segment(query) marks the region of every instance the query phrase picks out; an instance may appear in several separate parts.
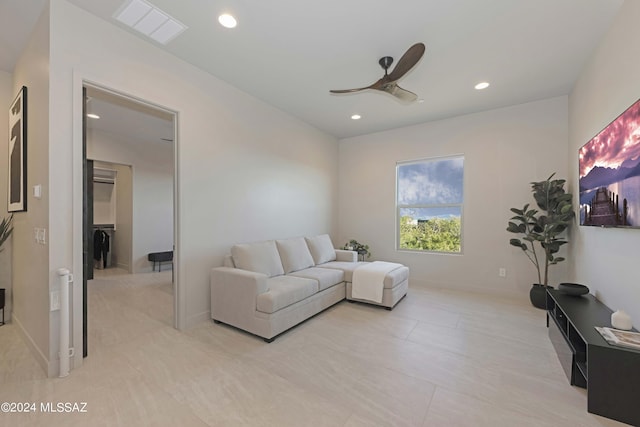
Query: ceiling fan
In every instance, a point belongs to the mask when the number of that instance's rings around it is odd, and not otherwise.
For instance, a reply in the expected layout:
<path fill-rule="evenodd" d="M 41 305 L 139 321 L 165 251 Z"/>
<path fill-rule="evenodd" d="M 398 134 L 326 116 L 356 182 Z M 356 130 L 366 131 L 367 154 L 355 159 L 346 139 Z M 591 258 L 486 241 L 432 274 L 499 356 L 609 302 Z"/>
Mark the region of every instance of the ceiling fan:
<path fill-rule="evenodd" d="M 400 59 L 392 71 L 388 74 L 388 69 L 393 62 L 393 58 L 389 56 L 385 56 L 379 60 L 380 66 L 384 69 L 385 73 L 383 77 L 371 85 L 366 87 L 342 90 L 330 90 L 331 93 L 338 94 L 351 93 L 363 91 L 369 89 L 378 90 L 388 93 L 405 102 L 412 102 L 417 99 L 417 95 L 398 86 L 397 81 L 399 80 L 416 65 L 423 55 L 425 51 L 425 45 L 422 43 L 416 43 L 408 49 Z"/>

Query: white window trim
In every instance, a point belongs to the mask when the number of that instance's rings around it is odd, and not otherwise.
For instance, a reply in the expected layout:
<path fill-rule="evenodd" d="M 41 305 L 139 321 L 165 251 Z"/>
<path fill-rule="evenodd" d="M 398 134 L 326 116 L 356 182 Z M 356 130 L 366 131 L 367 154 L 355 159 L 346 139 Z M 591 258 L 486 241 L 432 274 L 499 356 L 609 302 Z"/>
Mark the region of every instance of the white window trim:
<path fill-rule="evenodd" d="M 395 174 L 396 180 L 395 203 L 396 207 L 395 212 L 395 240 L 396 252 L 417 253 L 426 254 L 449 255 L 459 256 L 464 254 L 464 194 L 466 175 L 463 168 L 463 202 L 458 204 L 415 204 L 417 205 L 398 204 L 399 183 L 398 176 L 398 169 L 402 166 L 440 160 L 462 158 L 464 164 L 467 162 L 463 153 L 454 155 L 431 157 L 396 162 L 396 169 Z M 447 207 L 460 207 L 460 252 L 455 252 L 437 251 L 429 250 L 402 248 L 400 246 L 400 210 L 404 208 L 444 208 Z"/>

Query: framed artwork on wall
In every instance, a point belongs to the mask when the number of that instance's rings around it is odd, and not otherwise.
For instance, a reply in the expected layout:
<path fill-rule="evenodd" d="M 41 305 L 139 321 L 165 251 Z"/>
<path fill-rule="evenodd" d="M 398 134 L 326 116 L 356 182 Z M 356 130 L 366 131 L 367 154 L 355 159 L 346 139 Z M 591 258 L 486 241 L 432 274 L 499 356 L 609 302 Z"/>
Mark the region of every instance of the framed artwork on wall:
<path fill-rule="evenodd" d="M 8 167 L 8 212 L 27 211 L 26 197 L 27 175 L 26 171 L 27 163 L 26 142 L 27 144 L 27 87 L 23 86 L 10 107 L 9 112 L 9 122 Z"/>

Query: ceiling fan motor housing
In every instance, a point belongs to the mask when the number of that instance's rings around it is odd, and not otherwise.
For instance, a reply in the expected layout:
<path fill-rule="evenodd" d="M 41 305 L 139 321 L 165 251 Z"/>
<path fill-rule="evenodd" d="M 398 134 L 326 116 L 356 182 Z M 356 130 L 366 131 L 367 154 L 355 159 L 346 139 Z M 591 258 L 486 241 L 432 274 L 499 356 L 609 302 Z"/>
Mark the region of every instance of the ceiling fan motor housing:
<path fill-rule="evenodd" d="M 380 66 L 385 70 L 385 74 L 393 62 L 393 57 L 387 56 L 383 57 L 379 60 L 379 62 Z"/>

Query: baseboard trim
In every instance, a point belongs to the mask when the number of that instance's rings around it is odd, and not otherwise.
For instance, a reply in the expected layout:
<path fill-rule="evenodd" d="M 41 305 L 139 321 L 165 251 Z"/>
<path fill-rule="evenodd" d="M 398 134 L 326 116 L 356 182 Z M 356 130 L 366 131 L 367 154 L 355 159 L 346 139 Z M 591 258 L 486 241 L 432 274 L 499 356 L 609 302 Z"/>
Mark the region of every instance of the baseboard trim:
<path fill-rule="evenodd" d="M 489 297 L 523 304 L 530 305 L 528 293 L 524 294 L 515 289 L 493 289 L 488 287 L 478 286 L 462 285 L 455 283 L 441 283 L 415 280 L 411 278 L 409 280 L 409 289 L 424 290 L 434 290 L 469 293 L 484 297 Z"/>
<path fill-rule="evenodd" d="M 118 269 L 119 268 L 129 271 L 130 266 L 129 265 L 129 264 L 120 263 L 116 263 Z"/>
<path fill-rule="evenodd" d="M 209 311 L 205 311 L 190 317 L 186 319 L 186 324 L 183 330 L 186 330 L 202 322 L 207 321 L 211 319 L 211 312 Z"/>
<path fill-rule="evenodd" d="M 52 377 L 56 374 L 51 372 L 51 364 L 47 357 L 45 356 L 29 334 L 24 327 L 19 318 L 14 312 L 12 318 L 15 323 L 17 327 L 18 331 L 24 340 L 32 354 L 33 354 L 37 362 L 41 367 L 48 377 Z"/>

